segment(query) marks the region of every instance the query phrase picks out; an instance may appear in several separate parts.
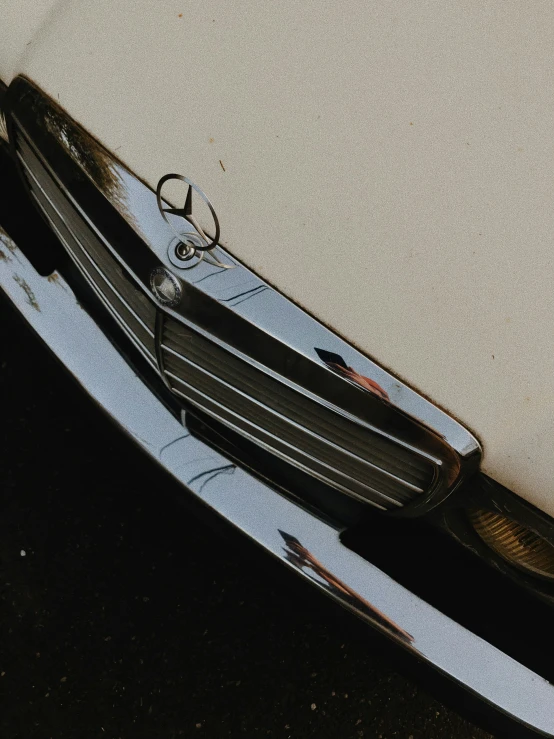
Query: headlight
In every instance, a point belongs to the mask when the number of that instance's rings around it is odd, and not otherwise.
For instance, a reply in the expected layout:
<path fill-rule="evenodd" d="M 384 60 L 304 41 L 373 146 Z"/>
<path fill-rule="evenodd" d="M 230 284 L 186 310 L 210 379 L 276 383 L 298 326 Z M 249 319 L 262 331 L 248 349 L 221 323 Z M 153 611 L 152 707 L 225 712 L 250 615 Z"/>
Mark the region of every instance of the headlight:
<path fill-rule="evenodd" d="M 508 562 L 530 573 L 549 579 L 554 579 L 554 546 L 545 539 L 525 526 L 499 513 L 483 510 L 472 510 L 469 516 L 475 530 L 484 542 Z"/>

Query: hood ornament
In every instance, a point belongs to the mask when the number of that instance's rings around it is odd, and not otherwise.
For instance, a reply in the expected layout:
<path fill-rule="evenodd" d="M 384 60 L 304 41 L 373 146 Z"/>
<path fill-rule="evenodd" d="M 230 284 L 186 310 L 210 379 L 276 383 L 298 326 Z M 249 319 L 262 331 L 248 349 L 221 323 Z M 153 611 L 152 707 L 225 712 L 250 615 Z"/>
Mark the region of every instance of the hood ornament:
<path fill-rule="evenodd" d="M 158 208 L 162 217 L 176 237 L 169 249 L 169 256 L 171 263 L 182 269 L 190 269 L 197 266 L 204 258 L 208 264 L 221 268 L 230 269 L 236 265 L 223 263 L 211 253 L 219 244 L 220 234 L 219 220 L 211 202 L 203 191 L 193 182 L 188 178 L 180 174 L 172 173 L 163 176 L 157 184 L 156 195 Z M 168 207 L 162 196 L 163 187 L 169 180 L 177 180 L 185 183 L 188 187 L 183 208 Z M 207 235 L 193 214 L 193 193 L 197 194 L 205 204 L 209 210 L 213 220 L 213 237 Z M 176 216 L 182 218 L 195 230 L 184 232 L 175 227 L 175 222 L 169 216 Z M 186 262 L 194 260 L 188 267 Z"/>

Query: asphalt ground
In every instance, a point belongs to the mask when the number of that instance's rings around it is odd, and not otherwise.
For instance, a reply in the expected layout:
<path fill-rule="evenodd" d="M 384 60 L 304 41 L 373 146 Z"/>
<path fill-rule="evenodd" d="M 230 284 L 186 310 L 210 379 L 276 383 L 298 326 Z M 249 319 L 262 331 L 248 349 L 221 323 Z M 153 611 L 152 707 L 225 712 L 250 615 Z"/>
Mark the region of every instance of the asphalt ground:
<path fill-rule="evenodd" d="M 118 739 L 193 737 L 309 737 L 435 739 L 483 739 L 489 736 L 431 698 L 420 685 L 400 675 L 358 633 L 329 618 L 326 601 L 294 578 L 274 576 L 276 566 L 254 548 L 215 532 L 179 504 L 180 490 L 131 444 L 78 388 L 15 314 L 0 300 L 0 587 L 0 738 L 5 739 Z"/>

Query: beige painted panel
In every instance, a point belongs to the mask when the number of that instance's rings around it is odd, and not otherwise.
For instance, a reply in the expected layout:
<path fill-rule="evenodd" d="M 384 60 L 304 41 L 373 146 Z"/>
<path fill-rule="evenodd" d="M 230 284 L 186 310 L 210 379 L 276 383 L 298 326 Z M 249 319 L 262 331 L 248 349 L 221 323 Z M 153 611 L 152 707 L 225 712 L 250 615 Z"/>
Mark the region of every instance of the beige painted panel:
<path fill-rule="evenodd" d="M 0 79 L 5 82 L 9 81 L 19 67 L 24 56 L 33 42 L 42 25 L 48 21 L 49 14 L 55 12 L 56 5 L 60 5 L 60 0 L 0 0 L 0 27 L 1 31 L 0 54 Z"/>
<path fill-rule="evenodd" d="M 225 2 L 221 0 L 137 0 L 129 2 L 70 0 L 56 8 L 14 69 L 31 76 L 151 185 L 166 171 L 180 171 L 195 180 L 212 198 L 222 221 L 223 237 L 233 253 L 350 340 L 466 423 L 483 440 L 486 472 L 554 516 L 554 300 L 553 283 L 554 185 L 554 6 L 550 0 L 490 2 L 486 0 L 366 2 Z"/>

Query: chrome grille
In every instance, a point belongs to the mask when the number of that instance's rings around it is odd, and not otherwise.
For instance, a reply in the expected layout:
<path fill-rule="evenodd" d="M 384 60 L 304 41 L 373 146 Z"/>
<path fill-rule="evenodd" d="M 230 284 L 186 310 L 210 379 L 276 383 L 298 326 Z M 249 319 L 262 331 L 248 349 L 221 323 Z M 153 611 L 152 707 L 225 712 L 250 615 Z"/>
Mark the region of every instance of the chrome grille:
<path fill-rule="evenodd" d="M 335 488 L 384 509 L 402 506 L 429 490 L 433 483 L 436 468 L 424 456 L 342 414 L 261 370 L 207 338 L 194 328 L 164 314 L 160 344 L 161 352 L 157 352 L 156 315 L 159 308 L 110 244 L 61 185 L 56 175 L 21 131 L 16 141 L 18 155 L 33 196 L 79 269 L 104 305 L 152 365 L 161 373 L 171 390 L 177 395 L 275 454 Z"/>
<path fill-rule="evenodd" d="M 183 286 L 183 301 L 172 310 L 155 302 L 148 280 L 154 268 L 169 265 L 168 253 L 175 235 L 160 216 L 155 194 L 28 81 L 19 78 L 14 84 L 19 90 L 18 103 L 9 111 L 11 136 L 32 196 L 103 306 L 115 319 L 185 408 L 193 405 L 277 456 L 338 490 L 386 510 L 410 505 L 420 509 L 443 498 L 464 475 L 476 468 L 480 452 L 478 442 L 455 421 L 332 333 L 221 250 L 234 269 L 217 271 L 203 263 L 201 269 L 186 273 L 173 269 Z M 364 383 L 356 384 L 325 362 L 316 347 L 323 347 L 330 357 L 338 357 L 352 374 L 384 390 L 377 398 Z"/>
<path fill-rule="evenodd" d="M 19 133 L 16 140 L 17 152 L 32 195 L 77 266 L 100 300 L 151 364 L 157 369 L 155 337 L 156 308 L 154 303 L 134 282 L 133 278 L 121 264 L 78 206 L 67 197 L 55 179 L 55 175 L 48 170 L 23 135 Z"/>
<path fill-rule="evenodd" d="M 160 341 L 162 368 L 158 364 L 156 348 L 156 305 L 75 201 L 65 194 L 56 176 L 23 134 L 18 133 L 17 151 L 33 197 L 82 273 L 101 301 L 153 366 L 159 370 L 174 393 L 275 454 L 335 488 L 384 509 L 402 506 L 432 487 L 435 472 L 433 464 L 417 453 L 316 401 L 222 348 L 190 326 L 165 315 Z"/>
<path fill-rule="evenodd" d="M 175 392 L 287 460 L 291 461 L 327 483 L 350 494 L 384 507 L 399 506 L 428 489 L 432 483 L 434 471 L 432 465 L 416 453 L 393 442 L 315 401 L 261 371 L 171 318 L 167 318 L 164 323 L 162 342 L 162 363 L 171 387 Z"/>

